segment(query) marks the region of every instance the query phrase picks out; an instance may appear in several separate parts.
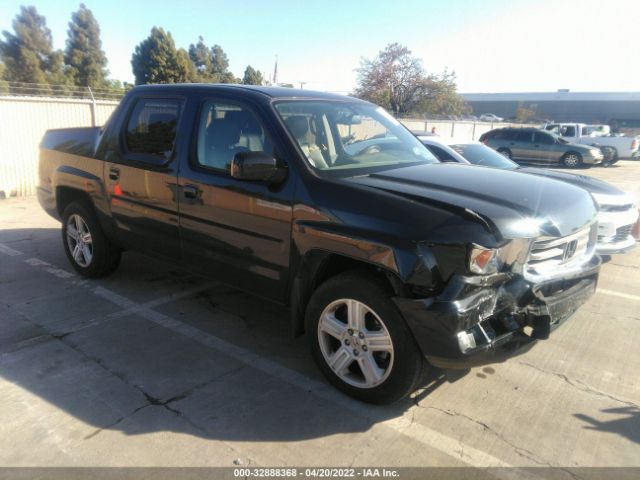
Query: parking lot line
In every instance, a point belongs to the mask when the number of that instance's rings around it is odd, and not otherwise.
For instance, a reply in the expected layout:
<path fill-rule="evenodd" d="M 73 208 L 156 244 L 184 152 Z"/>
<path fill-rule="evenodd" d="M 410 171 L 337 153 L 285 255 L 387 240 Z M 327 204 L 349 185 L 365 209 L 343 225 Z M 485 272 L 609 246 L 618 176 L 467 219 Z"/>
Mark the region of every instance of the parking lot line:
<path fill-rule="evenodd" d="M 18 256 L 23 255 L 23 252 L 21 252 L 11 248 L 4 244 L 0 243 L 0 253 L 10 256 Z"/>
<path fill-rule="evenodd" d="M 636 301 L 640 301 L 640 296 L 636 295 L 623 293 L 615 291 L 604 289 L 598 288 L 596 293 L 601 293 L 607 295 L 613 296 L 630 300 Z"/>

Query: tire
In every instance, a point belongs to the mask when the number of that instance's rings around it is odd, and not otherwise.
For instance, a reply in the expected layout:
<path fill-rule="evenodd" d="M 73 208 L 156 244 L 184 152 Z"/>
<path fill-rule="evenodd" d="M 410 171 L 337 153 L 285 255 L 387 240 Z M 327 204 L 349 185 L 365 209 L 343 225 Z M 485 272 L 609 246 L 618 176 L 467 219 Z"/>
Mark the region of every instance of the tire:
<path fill-rule="evenodd" d="M 564 154 L 561 161 L 564 166 L 568 168 L 577 168 L 582 166 L 582 158 L 580 154 L 576 152 L 571 151 Z"/>
<path fill-rule="evenodd" d="M 362 271 L 350 271 L 338 275 L 326 281 L 313 294 L 306 308 L 305 324 L 311 352 L 315 362 L 332 385 L 356 399 L 373 404 L 389 404 L 408 396 L 417 388 L 425 362 L 410 331 L 391 299 L 389 288 L 381 281 Z M 354 312 L 351 324 L 348 321 L 349 312 Z M 329 362 L 333 357 L 335 361 L 333 368 Z"/>
<path fill-rule="evenodd" d="M 82 202 L 72 202 L 64 210 L 62 217 L 62 234 L 63 246 L 68 259 L 74 269 L 83 276 L 90 278 L 94 278 L 106 276 L 114 272 L 118 267 L 121 257 L 121 250 L 109 241 L 105 235 L 91 207 Z M 80 231 L 84 237 L 79 241 L 80 236 L 76 233 Z"/>
<path fill-rule="evenodd" d="M 500 148 L 496 151 L 509 159 L 512 159 L 512 153 L 509 149 L 505 148 Z"/>
<path fill-rule="evenodd" d="M 606 146 L 601 148 L 602 154 L 603 152 L 604 158 L 602 164 L 603 167 L 608 167 L 616 163 L 619 159 L 618 150 L 614 147 Z"/>

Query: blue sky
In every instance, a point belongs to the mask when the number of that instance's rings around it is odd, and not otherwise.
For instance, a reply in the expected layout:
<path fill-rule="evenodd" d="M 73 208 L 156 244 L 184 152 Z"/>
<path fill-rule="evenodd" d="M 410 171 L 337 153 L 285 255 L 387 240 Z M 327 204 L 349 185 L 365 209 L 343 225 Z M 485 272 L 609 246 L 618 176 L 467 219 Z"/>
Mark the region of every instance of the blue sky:
<path fill-rule="evenodd" d="M 348 92 L 355 86 L 355 70 L 362 57 L 372 57 L 388 43 L 397 42 L 407 45 L 430 72 L 440 72 L 446 67 L 457 72 L 459 89 L 463 92 L 551 91 L 567 87 L 574 91 L 640 91 L 640 11 L 635 0 L 475 0 L 335 1 L 252 0 L 110 1 L 85 0 L 101 25 L 103 46 L 108 58 L 112 78 L 132 81 L 130 61 L 134 47 L 148 35 L 152 26 L 157 25 L 170 31 L 179 47 L 187 48 L 202 34 L 207 44 L 219 43 L 228 54 L 233 72 L 240 77 L 248 63 L 268 74 L 272 71 L 276 53 L 279 60 L 279 81 L 292 83 L 307 82 L 306 88 Z M 77 9 L 80 1 L 60 0 L 19 1 L 0 0 L 0 30 L 11 30 L 11 23 L 22 4 L 34 5 L 46 18 L 57 48 L 63 48 L 71 12 Z"/>

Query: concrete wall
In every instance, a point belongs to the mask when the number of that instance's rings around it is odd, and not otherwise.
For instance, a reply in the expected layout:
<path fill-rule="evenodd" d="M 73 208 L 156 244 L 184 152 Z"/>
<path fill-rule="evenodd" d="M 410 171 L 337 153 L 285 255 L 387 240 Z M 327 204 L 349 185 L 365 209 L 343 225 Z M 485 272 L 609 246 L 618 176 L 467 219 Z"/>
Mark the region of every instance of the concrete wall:
<path fill-rule="evenodd" d="M 38 146 L 42 137 L 47 129 L 74 127 L 85 127 L 104 124 L 119 102 L 111 101 L 95 101 L 80 99 L 68 99 L 33 97 L 0 97 L 0 192 L 7 196 L 14 194 L 22 196 L 35 194 L 35 188 L 37 177 Z"/>
<path fill-rule="evenodd" d="M 34 97 L 0 97 L 0 195 L 34 195 L 37 178 L 38 146 L 42 137 L 47 129 L 74 127 L 100 126 L 104 124 L 117 105 L 116 101 L 93 101 L 84 99 L 69 99 Z M 445 137 L 451 137 L 463 140 L 477 140 L 481 134 L 494 128 L 508 124 L 494 124 L 482 122 L 461 122 L 436 120 L 400 119 L 409 129 L 417 131 L 430 131 L 434 126 L 438 135 Z M 367 132 L 372 135 L 377 132 Z"/>

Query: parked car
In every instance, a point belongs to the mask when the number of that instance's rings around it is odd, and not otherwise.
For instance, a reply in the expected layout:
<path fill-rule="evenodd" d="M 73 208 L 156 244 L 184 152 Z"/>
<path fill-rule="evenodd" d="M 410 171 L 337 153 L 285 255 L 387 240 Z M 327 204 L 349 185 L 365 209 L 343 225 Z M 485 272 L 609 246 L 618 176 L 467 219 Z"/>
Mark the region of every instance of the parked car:
<path fill-rule="evenodd" d="M 498 361 L 526 350 L 566 320 L 595 292 L 601 260 L 595 253 L 597 207 L 586 191 L 565 183 L 512 171 L 440 163 L 407 129 L 380 107 L 349 97 L 296 89 L 223 85 L 160 85 L 135 87 L 124 98 L 105 127 L 49 130 L 41 142 L 38 196 L 43 209 L 62 222 L 62 245 L 74 270 L 87 277 L 105 276 L 117 269 L 123 250 L 133 250 L 169 261 L 291 308 L 291 328 L 298 334 L 306 331 L 313 358 L 331 383 L 348 394 L 368 402 L 389 403 L 413 392 L 427 364 L 445 368 L 462 368 Z"/>
<path fill-rule="evenodd" d="M 503 117 L 500 117 L 492 113 L 488 113 L 480 115 L 479 119 L 480 121 L 491 122 L 501 122 L 504 120 Z"/>
<path fill-rule="evenodd" d="M 578 123 L 553 123 L 544 126 L 545 130 L 556 134 L 571 143 L 588 145 L 600 147 L 603 151 L 603 153 L 610 152 L 611 157 L 610 164 L 614 163 L 621 158 L 633 158 L 638 156 L 638 151 L 639 143 L 636 137 L 617 136 L 604 134 L 599 133 L 598 126 L 601 131 L 605 131 L 602 125 L 597 126 Z"/>
<path fill-rule="evenodd" d="M 561 164 L 569 168 L 594 165 L 601 163 L 604 157 L 599 148 L 571 143 L 556 135 L 536 128 L 501 128 L 492 130 L 481 135 L 480 141 L 489 146 L 508 158 L 520 163 L 555 164 Z"/>
<path fill-rule="evenodd" d="M 419 139 L 438 159 L 444 162 L 456 162 L 517 171 L 560 180 L 585 189 L 591 194 L 598 206 L 598 235 L 596 252 L 601 255 L 608 255 L 624 253 L 636 246 L 636 240 L 632 233 L 635 224 L 638 219 L 638 207 L 633 197 L 610 184 L 598 179 L 583 175 L 578 175 L 531 167 L 522 167 L 490 148 L 479 142 L 460 141 L 453 139 L 444 139 L 439 137 L 419 135 Z"/>

